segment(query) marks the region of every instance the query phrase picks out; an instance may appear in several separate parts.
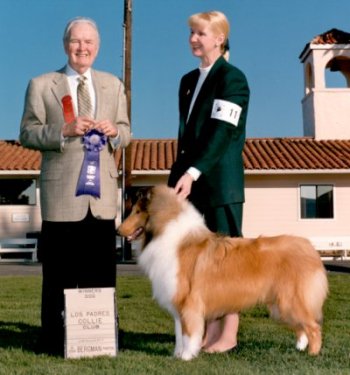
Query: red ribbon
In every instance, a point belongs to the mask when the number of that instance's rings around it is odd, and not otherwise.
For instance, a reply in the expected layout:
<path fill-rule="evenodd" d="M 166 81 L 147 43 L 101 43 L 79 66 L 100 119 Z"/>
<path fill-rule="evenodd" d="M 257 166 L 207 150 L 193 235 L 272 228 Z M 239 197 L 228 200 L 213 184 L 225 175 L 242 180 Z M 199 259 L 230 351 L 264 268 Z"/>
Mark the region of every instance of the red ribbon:
<path fill-rule="evenodd" d="M 62 100 L 64 119 L 66 123 L 70 123 L 75 120 L 74 107 L 73 109 L 72 97 L 69 95 L 65 95 L 67 96 L 62 97 L 61 102 Z"/>

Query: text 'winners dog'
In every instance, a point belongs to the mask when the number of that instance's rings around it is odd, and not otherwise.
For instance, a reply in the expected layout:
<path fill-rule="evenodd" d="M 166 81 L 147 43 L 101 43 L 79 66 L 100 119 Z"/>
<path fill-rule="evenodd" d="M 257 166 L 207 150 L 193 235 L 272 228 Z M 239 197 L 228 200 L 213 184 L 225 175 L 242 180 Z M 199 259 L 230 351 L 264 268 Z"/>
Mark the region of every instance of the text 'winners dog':
<path fill-rule="evenodd" d="M 175 321 L 176 342 L 174 355 L 188 361 L 197 356 L 200 350 L 205 328 L 205 321 L 221 317 L 226 314 L 240 311 L 260 303 L 266 304 L 269 309 L 271 316 L 285 323 L 295 331 L 297 339 L 296 349 L 304 350 L 308 347 L 309 354 L 317 355 L 321 349 L 322 341 L 321 332 L 322 310 L 328 291 L 328 283 L 326 273 L 319 255 L 307 239 L 286 235 L 271 237 L 260 237 L 255 239 L 233 238 L 220 236 L 208 230 L 201 215 L 191 203 L 178 197 L 172 189 L 163 185 L 152 188 L 134 205 L 130 214 L 118 229 L 119 234 L 133 240 L 143 235 L 143 246 L 138 262 L 152 282 L 153 294 L 158 303 L 171 313 Z"/>

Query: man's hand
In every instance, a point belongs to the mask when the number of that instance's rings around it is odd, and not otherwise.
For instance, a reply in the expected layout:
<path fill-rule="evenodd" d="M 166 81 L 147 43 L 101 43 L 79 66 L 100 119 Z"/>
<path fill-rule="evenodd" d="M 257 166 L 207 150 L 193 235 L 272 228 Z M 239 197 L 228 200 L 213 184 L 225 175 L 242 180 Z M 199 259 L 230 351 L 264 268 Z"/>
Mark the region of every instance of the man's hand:
<path fill-rule="evenodd" d="M 107 136 L 113 138 L 117 136 L 118 134 L 118 130 L 114 124 L 109 120 L 104 120 L 100 121 L 95 124 L 95 129 L 103 133 Z"/>
<path fill-rule="evenodd" d="M 70 123 L 66 123 L 63 125 L 62 132 L 63 137 L 68 137 L 81 136 L 88 132 L 89 130 L 94 129 L 98 130 L 104 134 L 108 137 L 114 138 L 118 135 L 118 131 L 115 125 L 109 120 L 104 120 L 96 122 L 96 121 L 88 117 L 78 117 Z"/>
<path fill-rule="evenodd" d="M 88 117 L 77 117 L 75 120 L 70 123 L 66 123 L 63 125 L 62 132 L 63 137 L 68 137 L 81 136 L 83 135 L 90 130 L 95 127 L 96 123 L 94 120 Z"/>

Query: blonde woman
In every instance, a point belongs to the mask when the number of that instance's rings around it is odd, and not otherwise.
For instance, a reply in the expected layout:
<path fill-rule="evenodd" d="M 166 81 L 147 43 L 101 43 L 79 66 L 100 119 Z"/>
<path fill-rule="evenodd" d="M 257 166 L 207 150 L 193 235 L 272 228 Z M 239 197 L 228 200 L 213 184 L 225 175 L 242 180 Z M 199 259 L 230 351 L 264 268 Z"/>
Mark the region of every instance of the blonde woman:
<path fill-rule="evenodd" d="M 179 90 L 179 113 L 180 117 L 177 158 L 172 167 L 168 184 L 174 188 L 179 195 L 190 200 L 203 214 L 208 227 L 213 231 L 232 236 L 242 236 L 242 219 L 244 196 L 244 170 L 242 154 L 245 141 L 245 130 L 249 99 L 249 87 L 244 73 L 227 61 L 228 49 L 229 22 L 224 14 L 218 11 L 193 14 L 189 19 L 190 34 L 189 41 L 192 54 L 200 59 L 200 66 L 182 77 Z M 203 343 L 203 350 L 210 353 L 230 351 L 236 349 L 239 320 L 238 314 L 229 314 L 220 319 L 208 322 Z"/>

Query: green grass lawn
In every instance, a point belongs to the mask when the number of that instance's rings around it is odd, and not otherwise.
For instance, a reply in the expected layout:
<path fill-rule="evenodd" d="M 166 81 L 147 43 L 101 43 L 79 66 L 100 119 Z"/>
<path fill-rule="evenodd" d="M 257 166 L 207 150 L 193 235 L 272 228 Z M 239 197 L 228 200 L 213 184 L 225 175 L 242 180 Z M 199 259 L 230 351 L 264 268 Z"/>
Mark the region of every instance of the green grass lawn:
<path fill-rule="evenodd" d="M 318 357 L 311 357 L 295 350 L 295 336 L 288 330 L 269 319 L 265 308 L 257 307 L 241 314 L 238 351 L 233 354 L 203 354 L 188 363 L 171 357 L 174 347 L 173 321 L 171 317 L 152 300 L 150 285 L 146 278 L 129 276 L 118 277 L 117 288 L 117 300 L 119 316 L 121 346 L 118 356 L 114 358 L 103 357 L 87 359 L 70 360 L 34 353 L 35 343 L 39 333 L 41 280 L 41 276 L 11 277 L 0 277 L 0 374 L 13 375 L 31 374 L 36 375 L 62 375 L 145 374 L 149 375 L 154 374 L 279 374 L 350 374 L 350 275 L 331 273 L 329 277 L 330 285 L 330 294 L 324 309 L 324 325 L 323 329 L 324 343 L 321 353 Z"/>

